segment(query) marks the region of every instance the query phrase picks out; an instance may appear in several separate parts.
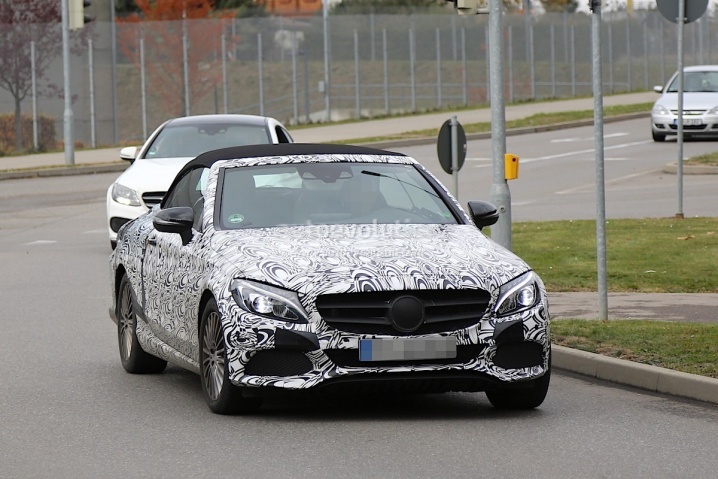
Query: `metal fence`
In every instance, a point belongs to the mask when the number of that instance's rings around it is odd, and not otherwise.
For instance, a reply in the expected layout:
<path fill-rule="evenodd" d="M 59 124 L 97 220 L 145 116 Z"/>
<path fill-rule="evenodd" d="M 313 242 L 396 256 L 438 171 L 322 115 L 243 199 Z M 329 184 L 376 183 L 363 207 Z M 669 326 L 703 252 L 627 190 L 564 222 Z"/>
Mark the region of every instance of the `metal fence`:
<path fill-rule="evenodd" d="M 321 16 L 296 20 L 279 18 L 130 23 L 93 22 L 86 27 L 81 45 L 72 55 L 71 83 L 76 141 L 87 146 L 110 145 L 141 142 L 160 122 L 175 116 L 211 113 L 246 113 L 272 116 L 290 125 L 434 110 L 444 108 L 485 105 L 489 102 L 488 16 L 459 16 L 451 15 L 390 15 L 330 16 L 325 24 Z M 506 102 L 591 95 L 591 15 L 579 13 L 528 17 L 521 14 L 504 15 Z M 641 11 L 628 15 L 624 12 L 604 14 L 602 26 L 603 88 L 607 94 L 649 89 L 665 82 L 677 67 L 677 27 L 655 11 Z M 22 103 L 23 113 L 49 116 L 55 120 L 57 133 L 62 131 L 63 99 L 44 93 L 63 84 L 62 58 L 53 59 L 43 78 L 36 78 L 37 88 Z M 685 65 L 712 63 L 718 52 L 715 46 L 718 25 L 706 14 L 700 20 L 685 27 Z M 0 113 L 14 113 L 14 100 L 6 90 L 0 90 Z M 60 28 L 37 28 L 41 33 L 60 36 Z M 0 25 L 0 39 L 12 33 L 8 26 Z"/>

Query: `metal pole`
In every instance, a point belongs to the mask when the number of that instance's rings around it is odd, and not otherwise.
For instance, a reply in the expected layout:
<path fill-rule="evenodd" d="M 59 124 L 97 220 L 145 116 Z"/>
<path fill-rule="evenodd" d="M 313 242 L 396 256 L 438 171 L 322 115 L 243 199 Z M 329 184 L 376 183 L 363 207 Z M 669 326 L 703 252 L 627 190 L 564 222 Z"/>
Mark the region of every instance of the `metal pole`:
<path fill-rule="evenodd" d="M 387 32 L 386 27 L 382 31 L 382 38 L 383 60 L 384 100 L 384 104 L 385 114 L 389 115 L 390 111 L 389 92 L 389 86 L 388 59 Z"/>
<path fill-rule="evenodd" d="M 576 97 L 576 75 L 575 52 L 575 26 L 571 24 L 570 35 L 571 38 L 570 47 L 571 76 L 572 92 L 572 97 Z"/>
<path fill-rule="evenodd" d="M 144 39 L 142 35 L 140 39 L 140 62 L 141 96 L 142 118 L 142 130 L 143 138 L 148 138 L 147 125 L 148 125 L 147 118 L 147 100 L 146 77 Z"/>
<path fill-rule="evenodd" d="M 228 113 L 228 88 L 227 65 L 227 51 L 226 36 L 222 33 L 221 40 L 222 68 L 222 78 L 223 100 L 223 113 L 226 114 Z"/>
<path fill-rule="evenodd" d="M 505 117 L 502 19 L 503 4 L 501 0 L 490 0 L 489 27 L 489 35 L 490 39 L 489 50 L 491 67 L 490 72 L 490 90 L 493 173 L 493 180 L 491 188 L 491 197 L 500 214 L 499 219 L 492 228 L 491 238 L 507 249 L 512 250 L 511 223 L 511 197 L 505 174 L 504 158 L 506 150 Z"/>
<path fill-rule="evenodd" d="M 678 51 L 678 126 L 677 132 L 678 152 L 677 167 L 678 189 L 678 211 L 675 216 L 677 218 L 684 218 L 683 205 L 683 142 L 684 122 L 683 118 L 684 94 L 684 30 L 685 8 L 685 0 L 679 0 L 678 5 L 678 17 L 677 19 L 678 33 L 677 47 Z"/>
<path fill-rule="evenodd" d="M 258 72 L 259 82 L 258 80 L 259 88 L 259 112 L 260 116 L 264 116 L 264 98 L 263 75 L 263 53 L 262 36 L 261 32 L 257 34 L 258 42 Z"/>
<path fill-rule="evenodd" d="M 456 200 L 459 201 L 459 188 L 458 175 L 459 171 L 458 148 L 458 125 L 457 116 L 452 116 L 450 121 L 451 143 L 451 167 L 454 190 L 453 193 Z"/>
<path fill-rule="evenodd" d="M 38 130 L 37 96 L 36 81 L 36 61 L 35 42 L 32 40 L 30 44 L 31 48 L 31 60 L 32 96 L 33 138 L 33 147 L 35 152 L 39 149 Z"/>
<path fill-rule="evenodd" d="M 410 74 L 411 96 L 411 111 L 414 112 L 416 111 L 416 90 L 415 67 L 415 46 L 414 41 L 415 41 L 413 28 L 409 28 L 410 64 Z"/>
<path fill-rule="evenodd" d="M 359 42 L 358 31 L 356 28 L 354 31 L 354 49 L 355 71 L 355 103 L 356 117 L 357 119 L 361 118 L 360 80 L 359 65 Z"/>
<path fill-rule="evenodd" d="M 593 0 L 592 7 L 593 11 L 592 20 L 592 46 L 594 113 L 594 138 L 597 200 L 596 209 L 597 213 L 596 222 L 597 250 L 597 272 L 599 303 L 599 320 L 608 320 L 606 252 L 606 233 L 604 161 L 603 101 L 601 43 L 601 0 Z"/>
<path fill-rule="evenodd" d="M 88 59 L 89 81 L 90 107 L 90 120 L 91 142 L 91 147 L 96 149 L 97 143 L 96 145 L 95 104 L 94 72 L 93 44 L 93 40 L 89 37 L 88 42 Z"/>
<path fill-rule="evenodd" d="M 552 98 L 556 98 L 556 85 L 555 48 L 555 31 L 553 23 L 550 27 L 550 41 L 551 45 L 550 50 L 551 74 L 552 94 Z"/>
<path fill-rule="evenodd" d="M 467 69 L 466 46 L 466 32 L 465 27 L 462 26 L 461 31 L 461 51 L 462 73 L 462 97 L 464 106 L 468 106 L 468 78 Z"/>
<path fill-rule="evenodd" d="M 627 68 L 628 92 L 632 92 L 632 70 L 631 66 L 633 62 L 632 60 L 631 47 L 630 22 L 629 18 L 626 21 L 626 50 Z"/>
<path fill-rule="evenodd" d="M 514 99 L 513 72 L 513 37 L 512 35 L 513 31 L 511 26 L 507 26 L 507 38 L 508 44 L 507 49 L 508 75 L 509 97 L 509 103 L 513 103 Z"/>
<path fill-rule="evenodd" d="M 323 32 L 324 54 L 324 93 L 325 99 L 326 121 L 331 122 L 330 90 L 329 47 L 329 36 L 328 13 L 328 0 L 322 0 L 323 8 Z"/>
<path fill-rule="evenodd" d="M 442 106 L 442 87 L 441 64 L 441 42 L 440 29 L 437 27 L 435 30 L 436 56 L 436 65 L 437 87 L 437 106 L 440 110 Z"/>
<path fill-rule="evenodd" d="M 117 44 L 115 18 L 115 0 L 110 0 L 110 11 L 111 33 L 111 56 L 112 96 L 113 126 L 113 138 L 116 145 L 119 141 L 119 126 L 118 115 L 117 92 Z"/>
<path fill-rule="evenodd" d="M 64 134 L 64 143 L 65 163 L 68 165 L 74 165 L 74 144 L 73 125 L 74 121 L 71 97 L 71 82 L 70 59 L 69 36 L 69 9 L 68 0 L 61 0 L 62 16 L 62 39 L 63 61 L 64 93 L 64 114 L 63 118 Z"/>
<path fill-rule="evenodd" d="M 187 30 L 186 11 L 183 11 L 182 30 L 183 59 L 184 75 L 184 90 L 185 116 L 189 116 L 191 114 L 190 103 L 190 90 L 189 71 L 188 48 L 189 48 L 188 41 Z"/>
<path fill-rule="evenodd" d="M 297 34 L 295 29 L 292 33 L 292 72 L 293 106 L 293 120 L 296 126 L 299 122 L 299 110 L 298 87 L 298 80 L 297 57 Z"/>

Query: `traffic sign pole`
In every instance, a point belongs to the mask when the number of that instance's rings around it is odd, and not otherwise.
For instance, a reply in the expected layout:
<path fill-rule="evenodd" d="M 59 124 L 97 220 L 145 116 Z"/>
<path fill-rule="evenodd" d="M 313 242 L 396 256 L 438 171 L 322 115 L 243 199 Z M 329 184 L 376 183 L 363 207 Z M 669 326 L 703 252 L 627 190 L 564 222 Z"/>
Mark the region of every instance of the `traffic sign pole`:
<path fill-rule="evenodd" d="M 459 201 L 459 186 L 458 181 L 459 163 L 458 140 L 458 124 L 456 116 L 452 116 L 451 119 L 451 166 L 454 189 L 453 193 L 457 201 Z"/>

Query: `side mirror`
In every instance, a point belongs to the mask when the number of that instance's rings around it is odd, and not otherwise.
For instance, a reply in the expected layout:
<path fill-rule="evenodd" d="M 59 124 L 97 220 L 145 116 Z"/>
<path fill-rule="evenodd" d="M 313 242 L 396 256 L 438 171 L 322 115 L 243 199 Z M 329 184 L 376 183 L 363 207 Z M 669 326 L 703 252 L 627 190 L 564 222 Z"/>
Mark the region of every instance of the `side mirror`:
<path fill-rule="evenodd" d="M 193 236 L 192 230 L 194 219 L 194 212 L 192 208 L 188 207 L 174 207 L 161 210 L 156 214 L 153 220 L 153 225 L 157 231 L 167 233 L 177 233 L 182 237 L 183 245 L 189 244 Z"/>
<path fill-rule="evenodd" d="M 479 201 L 471 201 L 467 203 L 472 218 L 477 227 L 481 230 L 485 227 L 495 224 L 498 220 L 499 214 L 495 206 L 489 202 Z"/>
<path fill-rule="evenodd" d="M 663 86 L 661 85 L 656 85 L 653 87 L 653 91 L 657 93 L 662 93 L 663 89 Z"/>
<path fill-rule="evenodd" d="M 137 146 L 131 146 L 129 147 L 125 147 L 120 150 L 120 159 L 132 163 L 135 161 L 138 151 L 139 150 Z"/>

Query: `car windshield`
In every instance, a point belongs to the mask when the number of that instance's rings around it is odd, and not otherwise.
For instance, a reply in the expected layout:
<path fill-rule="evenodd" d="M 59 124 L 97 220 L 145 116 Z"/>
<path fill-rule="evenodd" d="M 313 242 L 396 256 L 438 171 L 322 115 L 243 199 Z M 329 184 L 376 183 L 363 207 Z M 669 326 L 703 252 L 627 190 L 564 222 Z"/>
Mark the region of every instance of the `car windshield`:
<path fill-rule="evenodd" d="M 457 220 L 445 200 L 414 165 L 375 163 L 328 163 L 324 162 L 229 168 L 224 169 L 219 204 L 219 229 L 231 229 L 310 224 L 330 225 L 335 224 L 456 224 Z"/>
<path fill-rule="evenodd" d="M 690 72 L 684 72 L 684 93 L 697 92 L 718 92 L 718 71 L 692 71 Z M 676 76 L 671 83 L 667 91 L 674 93 L 678 91 L 678 76 Z"/>
<path fill-rule="evenodd" d="M 197 125 L 174 125 L 170 124 L 163 128 L 154 140 L 145 154 L 143 158 L 160 158 L 195 157 L 207 151 L 229 147 L 246 145 L 271 143 L 271 139 L 267 130 L 261 125 L 232 124 L 224 123 L 213 123 Z"/>

